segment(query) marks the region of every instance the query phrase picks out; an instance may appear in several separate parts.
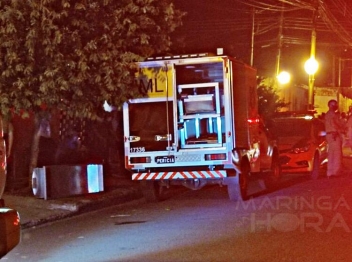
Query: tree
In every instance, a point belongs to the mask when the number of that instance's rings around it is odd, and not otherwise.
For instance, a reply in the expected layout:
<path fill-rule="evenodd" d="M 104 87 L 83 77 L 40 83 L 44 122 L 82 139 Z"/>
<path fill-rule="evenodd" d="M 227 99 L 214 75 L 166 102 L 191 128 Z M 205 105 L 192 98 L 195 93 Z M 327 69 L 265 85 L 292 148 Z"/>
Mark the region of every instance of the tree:
<path fill-rule="evenodd" d="M 135 69 L 132 62 L 139 61 L 147 57 L 167 52 L 171 44 L 169 35 L 181 24 L 181 20 L 185 13 L 175 9 L 171 0 L 35 0 L 28 1 L 17 0 L 1 0 L 0 5 L 0 98 L 1 113 L 7 114 L 11 109 L 18 113 L 30 111 L 37 112 L 47 109 L 56 108 L 75 116 L 94 118 L 97 110 L 102 106 L 105 100 L 118 107 L 129 98 L 138 96 L 138 90 L 134 83 L 134 75 Z"/>
<path fill-rule="evenodd" d="M 29 173 L 31 179 L 32 170 L 37 164 L 41 123 L 48 120 L 53 109 L 62 110 L 69 116 L 95 119 L 105 101 L 118 108 L 129 98 L 139 96 L 138 88 L 135 84 L 136 61 L 140 61 L 147 57 L 166 53 L 172 44 L 169 36 L 181 23 L 181 19 L 186 14 L 174 8 L 172 0 L 4 0 L 0 0 L 0 113 L 4 115 L 14 112 L 25 116 L 34 111 L 36 127 L 33 137 Z"/>
<path fill-rule="evenodd" d="M 259 113 L 264 119 L 268 119 L 271 115 L 280 110 L 280 108 L 286 107 L 289 103 L 285 103 L 282 99 L 281 100 L 275 90 L 275 82 L 273 79 L 269 78 L 264 78 L 262 77 L 258 79 L 259 83 L 257 91 L 258 95 L 258 109 Z"/>

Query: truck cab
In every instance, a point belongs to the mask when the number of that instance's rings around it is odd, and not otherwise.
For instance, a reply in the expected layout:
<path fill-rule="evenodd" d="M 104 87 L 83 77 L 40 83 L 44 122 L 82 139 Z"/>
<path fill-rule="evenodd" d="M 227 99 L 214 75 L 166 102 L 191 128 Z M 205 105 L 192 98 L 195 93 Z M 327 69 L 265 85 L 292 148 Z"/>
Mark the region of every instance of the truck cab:
<path fill-rule="evenodd" d="M 140 182 L 145 198 L 151 201 L 160 200 L 163 188 L 173 185 L 182 185 L 194 190 L 209 184 L 227 185 L 230 200 L 244 200 L 248 198 L 247 185 L 251 175 L 267 174 L 267 185 L 271 185 L 280 175 L 276 142 L 271 140 L 258 114 L 256 69 L 228 56 L 214 56 L 206 54 L 186 57 L 181 56 L 153 59 L 138 64 L 138 72 L 136 76 L 136 82 L 141 94 L 141 98 L 129 99 L 123 107 L 124 126 L 125 168 L 132 172 L 132 179 Z"/>

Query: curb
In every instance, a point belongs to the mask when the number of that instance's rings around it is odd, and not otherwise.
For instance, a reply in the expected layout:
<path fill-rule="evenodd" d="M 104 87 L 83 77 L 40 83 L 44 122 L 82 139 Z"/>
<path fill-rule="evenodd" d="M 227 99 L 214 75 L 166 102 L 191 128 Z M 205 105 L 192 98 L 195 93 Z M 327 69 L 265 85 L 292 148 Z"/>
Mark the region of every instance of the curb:
<path fill-rule="evenodd" d="M 99 193 L 86 196 L 75 199 L 76 198 L 58 200 L 53 203 L 49 205 L 48 209 L 53 210 L 53 214 L 48 216 L 44 218 L 32 219 L 28 221 L 21 224 L 21 229 L 26 229 L 42 225 L 48 223 L 71 217 L 88 212 L 94 211 L 108 207 L 115 206 L 125 205 L 137 200 L 143 199 L 142 194 L 138 188 L 134 187 L 128 188 L 120 188 L 107 193 L 99 194 Z"/>

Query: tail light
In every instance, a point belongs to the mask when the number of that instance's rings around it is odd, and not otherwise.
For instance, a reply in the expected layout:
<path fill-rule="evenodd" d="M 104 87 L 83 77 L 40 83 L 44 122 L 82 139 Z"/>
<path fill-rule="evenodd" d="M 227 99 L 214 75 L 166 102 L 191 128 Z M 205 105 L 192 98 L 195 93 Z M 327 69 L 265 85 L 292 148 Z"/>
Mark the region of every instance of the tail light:
<path fill-rule="evenodd" d="M 260 119 L 258 118 L 251 118 L 247 119 L 247 122 L 251 124 L 255 124 L 260 122 Z"/>
<path fill-rule="evenodd" d="M 151 163 L 151 157 L 147 156 L 148 157 L 131 157 L 130 159 L 130 163 L 133 164 L 149 163 Z"/>
<path fill-rule="evenodd" d="M 206 155 L 205 156 L 205 160 L 226 160 L 226 154 L 208 154 Z"/>

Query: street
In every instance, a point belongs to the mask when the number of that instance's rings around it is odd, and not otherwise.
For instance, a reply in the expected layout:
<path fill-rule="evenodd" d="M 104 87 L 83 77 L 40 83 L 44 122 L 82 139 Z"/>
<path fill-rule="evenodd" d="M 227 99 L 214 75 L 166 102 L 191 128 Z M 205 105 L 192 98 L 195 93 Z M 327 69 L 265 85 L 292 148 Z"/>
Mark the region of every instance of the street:
<path fill-rule="evenodd" d="M 351 240 L 352 222 L 352 180 L 349 175 L 336 179 L 321 178 L 315 181 L 301 175 L 287 175 L 283 180 L 281 188 L 273 192 L 260 192 L 246 202 L 232 202 L 228 200 L 226 189 L 216 186 L 206 187 L 198 191 L 192 191 L 181 188 L 173 189 L 173 196 L 160 203 L 141 203 L 118 208 L 113 207 L 48 224 L 23 231 L 21 243 L 2 260 L 5 261 L 167 261 L 351 261 L 352 255 L 349 249 Z"/>

